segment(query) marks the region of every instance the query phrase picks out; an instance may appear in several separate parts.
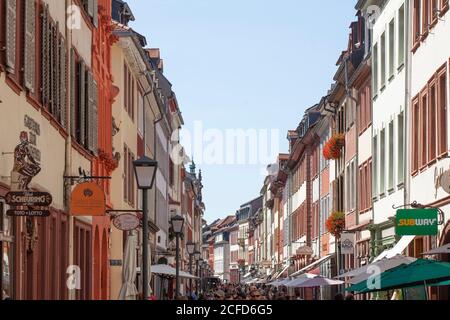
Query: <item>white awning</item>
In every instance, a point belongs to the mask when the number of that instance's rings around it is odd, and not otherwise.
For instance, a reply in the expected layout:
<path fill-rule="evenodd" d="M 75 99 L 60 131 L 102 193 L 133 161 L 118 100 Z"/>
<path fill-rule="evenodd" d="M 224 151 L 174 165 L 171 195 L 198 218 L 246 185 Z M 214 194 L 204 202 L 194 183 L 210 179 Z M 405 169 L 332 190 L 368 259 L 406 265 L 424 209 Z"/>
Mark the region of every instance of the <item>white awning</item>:
<path fill-rule="evenodd" d="M 300 270 L 289 276 L 291 277 L 295 277 L 300 275 L 310 270 L 315 268 L 328 261 L 333 255 L 333 254 L 326 256 L 316 261 Z"/>
<path fill-rule="evenodd" d="M 280 273 L 278 273 L 274 279 L 278 279 L 289 267 L 290 266 L 285 266 Z"/>
<path fill-rule="evenodd" d="M 175 277 L 176 275 L 176 269 L 168 265 L 155 265 L 151 267 L 151 272 L 154 274 L 165 276 Z M 179 275 L 181 278 L 196 279 L 198 278 L 184 271 L 179 270 Z"/>
<path fill-rule="evenodd" d="M 421 254 L 423 255 L 428 255 L 445 254 L 450 254 L 450 244 L 448 244 L 443 246 L 432 250 L 424 253 Z"/>
<path fill-rule="evenodd" d="M 384 258 L 390 259 L 398 255 L 401 255 L 415 238 L 415 236 L 403 236 L 400 240 L 392 249 L 386 250 L 376 258 L 373 262 L 375 262 L 379 261 Z"/>

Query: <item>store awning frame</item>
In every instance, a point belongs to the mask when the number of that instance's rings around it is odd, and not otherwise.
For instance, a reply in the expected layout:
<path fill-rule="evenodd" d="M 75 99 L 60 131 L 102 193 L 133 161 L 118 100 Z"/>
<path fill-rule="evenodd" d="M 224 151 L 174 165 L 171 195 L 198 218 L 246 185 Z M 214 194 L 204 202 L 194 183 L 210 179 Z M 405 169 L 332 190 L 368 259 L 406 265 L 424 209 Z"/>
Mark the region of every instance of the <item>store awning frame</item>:
<path fill-rule="evenodd" d="M 395 245 L 393 248 L 384 251 L 377 257 L 371 263 L 379 261 L 384 258 L 390 259 L 398 255 L 402 255 L 402 254 L 416 237 L 417 236 L 403 236 Z"/>
<path fill-rule="evenodd" d="M 334 254 L 331 254 L 324 257 L 323 257 L 307 266 L 289 276 L 294 278 L 305 273 L 310 270 L 318 267 L 322 264 L 326 262 L 334 256 Z"/>

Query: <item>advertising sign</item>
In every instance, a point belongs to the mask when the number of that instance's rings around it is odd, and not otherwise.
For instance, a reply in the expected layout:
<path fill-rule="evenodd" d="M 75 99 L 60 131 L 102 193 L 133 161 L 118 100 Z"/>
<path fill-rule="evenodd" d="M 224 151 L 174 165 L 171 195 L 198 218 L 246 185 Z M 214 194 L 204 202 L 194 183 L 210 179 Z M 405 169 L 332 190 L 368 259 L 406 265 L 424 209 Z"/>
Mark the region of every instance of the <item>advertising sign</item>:
<path fill-rule="evenodd" d="M 136 229 L 140 226 L 140 219 L 136 216 L 132 214 L 121 214 L 114 218 L 113 223 L 113 224 L 118 230 L 125 231 L 132 231 Z"/>
<path fill-rule="evenodd" d="M 355 233 L 342 233 L 341 238 L 341 254 L 344 255 L 351 255 L 355 253 L 355 249 L 356 237 Z"/>
<path fill-rule="evenodd" d="M 6 194 L 5 199 L 6 203 L 10 206 L 38 206 L 47 207 L 52 204 L 52 197 L 49 193 L 41 192 L 35 192 L 25 191 L 23 192 L 10 192 Z"/>
<path fill-rule="evenodd" d="M 399 236 L 434 236 L 438 235 L 438 209 L 410 209 L 408 210 L 398 210 L 396 217 L 396 234 Z"/>
<path fill-rule="evenodd" d="M 103 190 L 95 183 L 91 182 L 83 183 L 76 186 L 73 191 L 71 196 L 71 200 L 70 211 L 72 216 L 106 216 L 106 198 Z"/>
<path fill-rule="evenodd" d="M 50 215 L 50 211 L 46 210 L 8 210 L 7 212 L 7 216 L 14 217 L 49 217 Z"/>

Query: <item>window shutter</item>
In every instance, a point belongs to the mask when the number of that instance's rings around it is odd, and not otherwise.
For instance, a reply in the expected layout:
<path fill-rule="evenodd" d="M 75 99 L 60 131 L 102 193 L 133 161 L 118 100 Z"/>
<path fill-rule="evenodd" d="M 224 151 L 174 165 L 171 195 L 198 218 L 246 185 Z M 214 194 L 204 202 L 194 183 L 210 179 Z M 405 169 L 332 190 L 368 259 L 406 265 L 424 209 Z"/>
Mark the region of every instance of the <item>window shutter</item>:
<path fill-rule="evenodd" d="M 88 150 L 93 151 L 93 96 L 93 76 L 92 74 L 89 70 L 87 73 L 87 81 L 86 85 L 87 95 L 87 120 L 86 124 L 87 126 L 87 130 L 86 134 L 87 134 L 86 140 Z"/>
<path fill-rule="evenodd" d="M 51 27 L 51 61 L 51 85 L 50 83 L 51 88 L 50 92 L 51 96 L 51 103 L 52 107 L 51 109 L 52 113 L 59 122 L 61 119 L 61 114 L 60 91 L 60 71 L 59 48 L 59 28 L 58 23 L 54 24 L 52 22 Z"/>
<path fill-rule="evenodd" d="M 79 109 L 79 116 L 78 120 L 79 126 L 79 136 L 78 136 L 80 144 L 85 145 L 86 143 L 86 79 L 86 67 L 84 62 L 80 60 L 79 69 L 79 97 L 78 101 Z"/>
<path fill-rule="evenodd" d="M 93 8 L 94 10 L 93 15 L 92 19 L 93 17 L 93 23 L 95 27 L 98 27 L 98 0 L 93 0 L 94 4 L 94 8 Z"/>
<path fill-rule="evenodd" d="M 7 71 L 11 73 L 15 73 L 16 55 L 16 33 L 17 5 L 16 0 L 6 0 L 6 59 L 6 63 Z"/>
<path fill-rule="evenodd" d="M 93 17 L 94 13 L 94 0 L 88 0 L 87 11 L 90 17 Z"/>
<path fill-rule="evenodd" d="M 44 5 L 42 15 L 42 72 L 42 101 L 44 106 L 48 106 L 50 98 L 49 96 L 50 88 L 49 90 L 50 76 L 50 69 L 49 71 L 50 65 L 49 61 L 50 53 L 50 43 L 49 22 L 49 18 L 48 5 Z"/>
<path fill-rule="evenodd" d="M 76 63 L 75 50 L 72 48 L 70 48 L 70 61 L 69 65 L 70 71 L 70 127 L 71 135 L 76 138 L 76 82 Z"/>
<path fill-rule="evenodd" d="M 92 131 L 93 143 L 92 141 L 93 150 L 92 150 L 95 155 L 98 155 L 98 87 L 97 83 L 93 80 L 93 122 Z"/>
<path fill-rule="evenodd" d="M 25 44 L 24 53 L 25 57 L 24 62 L 24 85 L 30 92 L 34 93 L 35 85 L 35 63 L 36 59 L 35 54 L 35 46 L 36 18 L 36 10 L 35 1 L 25 1 Z"/>
<path fill-rule="evenodd" d="M 60 86 L 60 102 L 61 108 L 60 106 L 61 112 L 61 124 L 64 129 L 67 129 L 67 51 L 65 39 L 61 35 L 60 40 L 60 82 L 59 80 Z"/>

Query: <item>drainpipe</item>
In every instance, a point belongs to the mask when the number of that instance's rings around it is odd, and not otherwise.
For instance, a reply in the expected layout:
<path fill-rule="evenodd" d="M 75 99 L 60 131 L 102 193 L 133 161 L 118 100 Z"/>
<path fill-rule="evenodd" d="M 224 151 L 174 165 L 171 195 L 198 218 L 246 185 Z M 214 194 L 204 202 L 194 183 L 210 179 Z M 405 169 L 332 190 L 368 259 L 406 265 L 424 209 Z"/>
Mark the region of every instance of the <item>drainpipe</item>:
<path fill-rule="evenodd" d="M 68 262 L 69 266 L 74 265 L 74 246 L 73 242 L 74 236 L 74 217 L 69 214 L 70 210 L 70 204 L 71 182 L 70 180 L 63 180 L 64 210 L 68 215 L 69 237 L 69 243 Z M 64 176 L 71 176 L 72 174 L 71 170 L 72 166 L 72 151 L 71 120 L 67 121 L 67 127 L 68 135 L 65 142 L 65 161 Z M 67 83 L 69 90 L 67 90 L 68 94 L 66 100 L 69 119 L 70 119 L 71 110 L 71 96 L 70 91 L 72 78 L 68 75 Z M 72 43 L 72 32 L 66 25 L 65 32 L 67 50 L 70 56 L 70 51 Z M 76 294 L 75 290 L 68 289 L 68 300 L 76 300 Z M 65 0 L 66 8 L 68 8 L 73 5 L 73 0 Z M 66 9 L 65 16 L 66 22 L 69 19 L 68 14 Z M 71 68 L 70 63 L 72 59 L 69 58 L 68 71 Z"/>
<path fill-rule="evenodd" d="M 409 178 L 410 166 L 409 156 L 411 147 L 410 146 L 410 137 L 408 134 L 410 131 L 411 124 L 408 117 L 410 108 L 411 94 L 411 68 L 412 52 L 407 48 L 410 48 L 411 38 L 412 37 L 410 32 L 407 32 L 405 47 L 405 96 L 404 119 L 404 187 L 404 204 L 408 204 L 411 202 L 410 195 L 410 188 L 411 182 Z M 411 1 L 407 0 L 405 3 L 406 12 L 405 16 L 405 20 L 406 30 L 409 30 L 411 22 L 410 17 L 411 5 Z"/>

